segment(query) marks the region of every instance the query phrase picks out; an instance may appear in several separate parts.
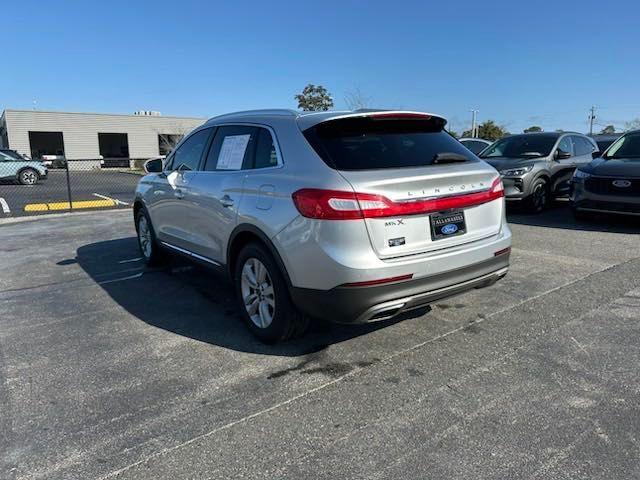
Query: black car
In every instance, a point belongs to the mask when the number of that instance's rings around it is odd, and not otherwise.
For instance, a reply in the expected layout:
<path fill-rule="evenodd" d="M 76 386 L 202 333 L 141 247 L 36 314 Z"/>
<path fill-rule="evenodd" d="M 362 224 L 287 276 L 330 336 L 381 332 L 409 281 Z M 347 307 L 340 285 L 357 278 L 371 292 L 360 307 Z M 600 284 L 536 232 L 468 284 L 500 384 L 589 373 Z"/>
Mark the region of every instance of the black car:
<path fill-rule="evenodd" d="M 583 216 L 588 213 L 623 214 L 640 216 L 640 130 L 635 130 L 627 133 L 614 142 L 601 157 L 595 159 L 587 165 L 580 166 L 573 175 L 571 198 L 573 210 L 576 216 Z"/>

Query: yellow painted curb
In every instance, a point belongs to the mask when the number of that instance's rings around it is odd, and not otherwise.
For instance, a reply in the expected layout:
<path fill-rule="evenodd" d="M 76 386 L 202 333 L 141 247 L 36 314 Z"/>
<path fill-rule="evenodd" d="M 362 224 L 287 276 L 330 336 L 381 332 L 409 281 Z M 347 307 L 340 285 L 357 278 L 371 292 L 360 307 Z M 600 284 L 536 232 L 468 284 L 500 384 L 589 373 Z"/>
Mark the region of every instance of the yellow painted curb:
<path fill-rule="evenodd" d="M 25 211 L 47 211 L 48 207 L 46 203 L 43 203 L 39 204 L 31 204 L 25 205 L 24 210 Z"/>
<path fill-rule="evenodd" d="M 111 207 L 116 206 L 116 201 L 105 199 L 103 200 L 76 201 L 71 203 L 71 209 L 69 202 L 59 202 L 47 203 L 29 204 L 25 205 L 24 210 L 28 212 L 43 211 L 53 211 L 60 210 L 79 209 L 94 208 Z"/>

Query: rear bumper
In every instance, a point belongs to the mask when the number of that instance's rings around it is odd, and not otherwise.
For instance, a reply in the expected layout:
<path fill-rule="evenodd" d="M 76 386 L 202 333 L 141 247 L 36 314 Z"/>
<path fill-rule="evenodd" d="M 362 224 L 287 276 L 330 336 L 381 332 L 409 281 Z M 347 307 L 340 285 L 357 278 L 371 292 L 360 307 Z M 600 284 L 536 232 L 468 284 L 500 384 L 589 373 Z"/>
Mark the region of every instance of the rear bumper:
<path fill-rule="evenodd" d="M 510 254 L 506 253 L 482 262 L 427 277 L 386 285 L 367 287 L 337 287 L 330 290 L 320 290 L 291 287 L 291 294 L 293 301 L 300 310 L 311 317 L 321 318 L 339 323 L 363 323 L 391 318 L 407 311 L 427 305 L 438 300 L 456 295 L 475 288 L 480 288 L 491 285 L 507 274 Z"/>

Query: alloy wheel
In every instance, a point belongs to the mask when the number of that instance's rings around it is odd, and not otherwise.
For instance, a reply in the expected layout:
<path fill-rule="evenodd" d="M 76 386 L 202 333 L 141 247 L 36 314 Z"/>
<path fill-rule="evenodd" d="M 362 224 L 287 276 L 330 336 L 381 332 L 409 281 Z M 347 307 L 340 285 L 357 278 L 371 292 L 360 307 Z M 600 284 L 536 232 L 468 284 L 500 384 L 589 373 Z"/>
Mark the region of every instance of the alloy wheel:
<path fill-rule="evenodd" d="M 248 314 L 252 322 L 258 327 L 263 329 L 269 327 L 273 320 L 275 312 L 275 295 L 272 280 L 267 269 L 261 261 L 255 258 L 248 258 L 242 268 L 241 279 L 241 291 L 243 303 Z"/>
<path fill-rule="evenodd" d="M 533 192 L 533 204 L 535 211 L 539 211 L 543 210 L 546 204 L 546 186 L 542 183 L 538 183 L 535 188 Z"/>
<path fill-rule="evenodd" d="M 141 214 L 138 223 L 138 236 L 141 250 L 146 259 L 150 259 L 152 252 L 152 240 L 151 233 L 146 217 Z"/>
<path fill-rule="evenodd" d="M 24 170 L 26 171 L 22 172 L 21 177 L 22 183 L 29 185 L 34 185 L 37 181 L 37 174 L 32 170 Z"/>

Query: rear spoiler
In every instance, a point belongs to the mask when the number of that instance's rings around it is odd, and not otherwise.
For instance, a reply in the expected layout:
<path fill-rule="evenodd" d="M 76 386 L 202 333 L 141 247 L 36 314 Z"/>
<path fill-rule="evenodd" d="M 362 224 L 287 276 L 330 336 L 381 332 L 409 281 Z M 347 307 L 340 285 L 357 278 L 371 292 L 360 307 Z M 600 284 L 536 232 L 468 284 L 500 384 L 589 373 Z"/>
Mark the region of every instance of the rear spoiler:
<path fill-rule="evenodd" d="M 443 125 L 446 125 L 447 121 L 444 117 L 426 112 L 408 111 L 376 110 L 360 110 L 352 113 L 329 118 L 319 123 L 324 123 L 324 122 L 349 118 L 368 117 L 375 119 L 387 119 L 391 120 L 394 119 L 403 120 L 410 119 L 421 120 L 419 119 L 428 120 L 439 120 L 443 122 Z"/>
<path fill-rule="evenodd" d="M 321 119 L 306 126 L 306 128 L 336 121 L 344 120 L 352 118 L 370 118 L 374 120 L 418 120 L 431 121 L 435 123 L 443 130 L 448 121 L 443 116 L 425 112 L 394 110 L 375 110 L 363 109 Z"/>

